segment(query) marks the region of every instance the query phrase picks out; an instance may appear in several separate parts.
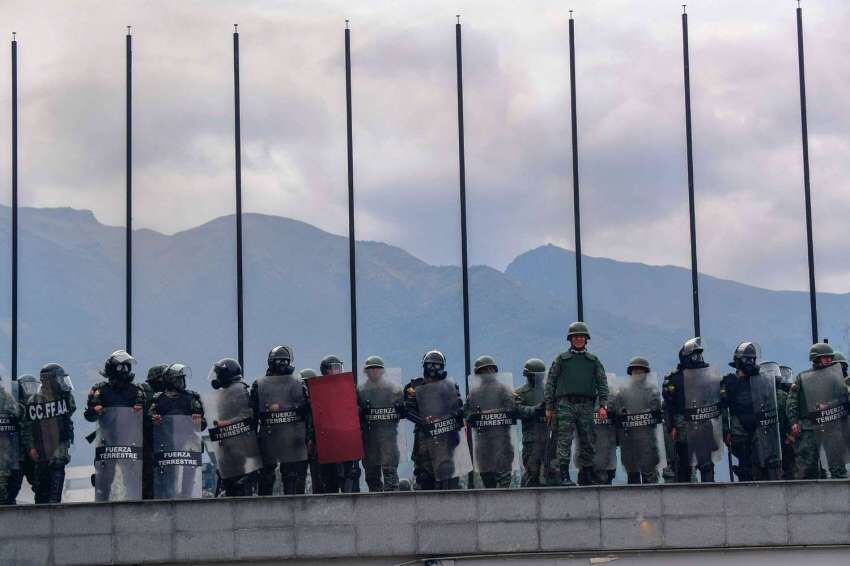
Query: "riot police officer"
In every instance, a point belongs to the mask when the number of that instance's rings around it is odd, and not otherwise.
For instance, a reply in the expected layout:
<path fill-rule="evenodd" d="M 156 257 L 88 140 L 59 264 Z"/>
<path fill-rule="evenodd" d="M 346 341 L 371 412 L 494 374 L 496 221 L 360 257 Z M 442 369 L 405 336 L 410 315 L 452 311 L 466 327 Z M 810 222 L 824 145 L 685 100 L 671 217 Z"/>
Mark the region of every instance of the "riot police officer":
<path fill-rule="evenodd" d="M 22 426 L 22 440 L 30 458 L 35 464 L 35 503 L 61 503 L 65 474 L 65 468 L 70 460 L 70 446 L 74 440 L 74 429 L 72 416 L 76 409 L 70 377 L 59 364 L 51 363 L 41 368 L 40 375 L 40 386 L 38 392 L 28 398 L 24 403 L 24 416 Z"/>
<path fill-rule="evenodd" d="M 720 421 L 720 376 L 703 359 L 704 347 L 700 336 L 687 340 L 678 353 L 679 363 L 676 370 L 665 377 L 662 389 L 664 402 L 665 422 L 673 440 L 676 453 L 676 481 L 682 483 L 690 482 L 693 465 L 699 470 L 701 482 L 706 483 L 714 482 L 714 467 L 713 456 L 720 448 L 722 432 Z"/>
<path fill-rule="evenodd" d="M 645 357 L 636 356 L 629 360 L 627 368 L 628 379 L 615 393 L 609 414 L 612 414 L 617 432 L 621 461 L 627 473 L 628 484 L 654 484 L 659 482 L 659 469 L 665 467 L 662 454 L 665 449 L 663 436 L 661 429 L 663 421 L 661 397 L 656 380 L 652 376 L 649 362 Z"/>
<path fill-rule="evenodd" d="M 445 489 L 459 489 L 460 478 L 466 475 L 471 469 L 463 424 L 463 403 L 457 384 L 447 376 L 445 356 L 439 350 L 432 350 L 423 355 L 423 380 L 418 385 L 405 389 L 405 409 L 407 418 L 415 424 L 415 470 L 417 487 L 424 490 Z"/>
<path fill-rule="evenodd" d="M 561 485 L 566 486 L 576 485 L 571 480 L 569 470 L 573 437 L 577 434 L 579 453 L 577 457 L 579 472 L 578 485 L 589 485 L 594 483 L 593 463 L 594 457 L 594 418 L 607 419 L 607 406 L 609 392 L 606 373 L 600 360 L 586 349 L 590 336 L 589 330 L 585 322 L 574 322 L 569 327 L 567 337 L 571 349 L 558 355 L 550 366 L 545 388 L 546 419 L 551 427 L 556 428 L 558 435 L 558 458 L 561 474 Z"/>
<path fill-rule="evenodd" d="M 560 481 L 556 450 L 557 438 L 554 431 L 546 424 L 544 402 L 544 385 L 546 366 L 542 359 L 532 358 L 523 363 L 523 375 L 526 379 L 526 383 L 515 390 L 515 411 L 522 424 L 522 458 L 523 464 L 522 487 L 552 486 L 559 485 Z"/>
<path fill-rule="evenodd" d="M 793 370 L 788 366 L 780 365 L 780 374 L 776 378 L 777 409 L 782 447 L 781 462 L 782 460 L 782 478 L 786 480 L 790 480 L 794 478 L 795 461 L 794 448 L 794 437 L 790 433 L 790 423 L 787 416 L 787 401 L 788 393 L 793 382 L 794 378 Z"/>
<path fill-rule="evenodd" d="M 24 374 L 12 383 L 12 396 L 17 402 L 20 409 L 21 418 L 18 422 L 19 445 L 18 466 L 12 469 L 8 479 L 6 504 L 13 505 L 17 503 L 17 498 L 22 486 L 25 477 L 34 494 L 36 489 L 36 465 L 29 455 L 21 437 L 21 429 L 23 416 L 23 406 L 26 400 L 38 392 L 40 385 L 39 379 L 29 374 Z"/>
<path fill-rule="evenodd" d="M 389 491 L 397 491 L 399 484 L 398 469 L 400 457 L 398 440 L 399 434 L 399 421 L 403 414 L 402 386 L 388 378 L 383 358 L 374 355 L 367 358 L 364 365 L 365 381 L 359 384 L 357 390 L 358 404 L 360 408 L 364 448 L 363 464 L 365 471 L 365 479 L 370 492 Z"/>
<path fill-rule="evenodd" d="M 197 433 L 206 429 L 203 404 L 199 394 L 187 388 L 187 382 L 191 376 L 191 369 L 184 364 L 176 363 L 167 367 L 161 378 L 162 391 L 155 393 L 149 409 L 149 414 L 153 429 L 151 451 L 157 455 L 157 468 L 154 473 L 153 484 L 153 493 L 158 499 L 169 498 L 176 496 L 186 498 L 199 495 L 200 485 L 197 481 L 196 467 L 199 469 L 201 453 L 200 438 Z M 161 455 L 179 452 L 188 454 L 192 457 L 166 458 Z M 176 473 L 179 467 L 182 473 Z"/>
<path fill-rule="evenodd" d="M 318 456 L 315 441 L 315 432 L 312 426 L 311 415 L 307 414 L 307 447 L 309 474 L 311 482 L 311 493 L 316 494 L 323 493 L 323 489 L 320 470 L 319 471 Z M 313 368 L 304 368 L 298 373 L 306 385 L 306 381 L 319 375 Z"/>
<path fill-rule="evenodd" d="M 319 464 L 319 469 L 321 477 L 322 493 L 355 493 L 360 491 L 360 466 L 358 460 L 337 463 Z M 322 376 L 344 373 L 344 365 L 341 359 L 335 355 L 327 355 L 320 361 L 320 372 Z"/>
<path fill-rule="evenodd" d="M 830 477 L 834 479 L 843 479 L 847 477 L 846 464 L 848 460 L 847 442 L 848 394 L 840 364 L 835 364 L 833 348 L 827 343 L 816 343 L 810 347 L 809 358 L 812 363 L 812 368 L 798 375 L 789 389 L 786 409 L 795 446 L 796 466 L 795 479 L 816 479 L 820 478 L 819 465 L 821 451 L 825 456 Z"/>
<path fill-rule="evenodd" d="M 292 348 L 288 346 L 277 346 L 268 353 L 266 375 L 255 381 L 251 388 L 251 401 L 258 418 L 258 437 L 263 466 L 260 472 L 258 495 L 272 495 L 278 466 L 283 494 L 304 494 L 308 461 L 306 416 L 310 413 L 306 386 L 303 380 L 295 375 L 294 358 Z"/>
<path fill-rule="evenodd" d="M 485 488 L 509 488 L 511 484 L 514 455 L 513 439 L 514 403 L 511 374 L 504 373 L 500 374 L 495 360 L 492 356 L 484 355 L 474 361 L 474 375 L 469 377 L 469 393 L 465 409 L 465 417 L 473 431 L 473 445 L 475 470 L 479 475 Z"/>
<path fill-rule="evenodd" d="M 164 391 L 163 377 L 169 366 L 168 364 L 158 364 L 148 369 L 146 381 L 139 384 L 145 395 L 146 402 L 145 407 L 145 415 L 143 423 L 143 455 L 142 496 L 144 500 L 153 498 L 153 446 L 152 429 L 150 417 L 150 407 L 155 394 Z"/>
<path fill-rule="evenodd" d="M 0 505 L 12 503 L 10 496 L 10 486 L 14 483 L 16 476 L 20 469 L 20 421 L 22 414 L 22 408 L 8 388 L 7 384 L 0 375 Z"/>
<path fill-rule="evenodd" d="M 736 371 L 723 377 L 720 391 L 723 420 L 724 442 L 739 462 L 734 471 L 740 481 L 767 480 L 778 480 L 781 467 L 781 453 L 774 376 L 762 371 L 759 364 L 760 348 L 756 343 L 745 341 L 736 346 L 730 366 Z"/>
<path fill-rule="evenodd" d="M 214 364 L 209 373 L 210 384 L 213 389 L 204 399 L 204 407 L 211 425 L 209 436 L 216 459 L 217 472 L 220 479 L 220 487 L 226 496 L 252 496 L 256 490 L 257 472 L 261 466 L 261 460 L 256 433 L 256 417 L 251 403 L 248 386 L 243 382 L 242 369 L 238 361 L 231 358 L 223 358 Z"/>

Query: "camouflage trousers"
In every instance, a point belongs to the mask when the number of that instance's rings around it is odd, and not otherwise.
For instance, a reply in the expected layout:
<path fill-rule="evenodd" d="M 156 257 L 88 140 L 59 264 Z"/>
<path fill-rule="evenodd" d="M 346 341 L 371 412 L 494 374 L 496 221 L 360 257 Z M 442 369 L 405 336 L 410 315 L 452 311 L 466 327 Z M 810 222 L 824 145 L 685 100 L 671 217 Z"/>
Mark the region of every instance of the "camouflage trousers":
<path fill-rule="evenodd" d="M 524 442 L 522 448 L 522 460 L 523 464 L 522 487 L 535 487 L 543 485 L 554 486 L 560 485 L 560 474 L 557 456 L 557 438 L 555 437 L 549 448 L 550 455 L 548 455 L 550 462 L 547 469 L 545 463 L 546 456 L 544 453 L 546 449 L 545 443 L 541 448 L 538 442 Z"/>
<path fill-rule="evenodd" d="M 577 436 L 579 453 L 576 459 L 576 468 L 592 467 L 594 458 L 594 444 L 595 440 L 594 425 L 595 401 L 591 400 L 577 403 L 572 403 L 564 399 L 559 399 L 556 406 L 556 428 L 558 436 L 557 449 L 557 459 L 561 468 L 570 465 L 573 438 Z"/>
<path fill-rule="evenodd" d="M 480 474 L 481 482 L 484 488 L 509 488 L 511 485 L 512 475 L 511 471 L 503 472 L 481 472 Z"/>
<path fill-rule="evenodd" d="M 4 472 L 0 472 L 0 504 L 7 504 L 9 500 L 9 487 L 12 474 L 11 472 L 6 471 Z"/>
<path fill-rule="evenodd" d="M 393 466 L 382 466 L 364 466 L 365 472 L 365 480 L 368 486 L 370 492 L 393 491 L 398 491 L 399 485 L 399 480 L 397 467 Z"/>
<path fill-rule="evenodd" d="M 818 440 L 816 431 L 803 429 L 794 443 L 795 461 L 794 479 L 820 479 L 820 462 L 821 444 Z M 842 479 L 847 478 L 847 470 L 844 462 L 829 462 L 829 455 L 827 451 L 827 459 L 829 474 L 832 479 Z"/>

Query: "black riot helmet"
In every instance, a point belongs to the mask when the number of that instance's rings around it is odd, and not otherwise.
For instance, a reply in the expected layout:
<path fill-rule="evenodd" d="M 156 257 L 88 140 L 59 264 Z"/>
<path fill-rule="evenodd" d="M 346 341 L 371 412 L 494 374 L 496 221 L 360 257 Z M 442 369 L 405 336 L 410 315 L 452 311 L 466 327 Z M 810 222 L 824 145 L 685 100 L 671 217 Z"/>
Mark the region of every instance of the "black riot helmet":
<path fill-rule="evenodd" d="M 435 350 L 430 350 L 423 357 L 423 376 L 427 378 L 436 379 L 443 379 L 448 376 L 446 371 L 445 371 L 446 359 L 442 352 Z"/>
<path fill-rule="evenodd" d="M 16 382 L 17 384 L 17 401 L 23 403 L 38 392 L 40 384 L 40 381 L 32 375 L 26 374 L 18 378 Z"/>
<path fill-rule="evenodd" d="M 695 337 L 686 341 L 683 345 L 678 354 L 680 365 L 684 368 L 692 368 L 690 369 L 705 367 L 705 363 L 703 357 L 704 347 L 701 337 Z"/>
<path fill-rule="evenodd" d="M 62 391 L 68 392 L 73 390 L 73 386 L 69 375 L 60 364 L 50 363 L 43 366 L 40 371 L 40 379 L 42 383 L 49 383 L 54 387 Z"/>
<path fill-rule="evenodd" d="M 268 355 L 268 375 L 289 375 L 294 372 L 294 368 L 292 364 L 294 360 L 294 354 L 292 348 L 288 346 L 282 345 L 273 348 Z"/>
<path fill-rule="evenodd" d="M 225 388 L 233 383 L 242 379 L 242 368 L 237 360 L 230 358 L 224 358 L 215 363 L 211 369 L 208 378 L 213 389 Z"/>
<path fill-rule="evenodd" d="M 742 371 L 745 375 L 750 376 L 756 375 L 759 371 L 759 359 L 761 356 L 761 348 L 757 343 L 744 341 L 737 346 L 733 354 L 733 358 L 729 365 L 737 370 Z"/>
<path fill-rule="evenodd" d="M 131 371 L 137 362 L 130 354 L 123 350 L 117 350 L 110 355 L 105 362 L 104 369 L 100 372 L 102 376 L 106 377 L 108 381 L 120 383 L 131 383 L 136 375 Z"/>
<path fill-rule="evenodd" d="M 150 367 L 147 373 L 146 382 L 155 393 L 164 391 L 163 377 L 169 366 L 168 364 L 158 364 Z"/>
<path fill-rule="evenodd" d="M 327 355 L 320 361 L 320 371 L 321 375 L 338 374 L 343 372 L 343 362 L 337 355 Z"/>
<path fill-rule="evenodd" d="M 186 390 L 186 384 L 192 375 L 191 368 L 183 364 L 175 363 L 168 367 L 162 378 L 164 389 L 173 391 L 182 392 Z"/>

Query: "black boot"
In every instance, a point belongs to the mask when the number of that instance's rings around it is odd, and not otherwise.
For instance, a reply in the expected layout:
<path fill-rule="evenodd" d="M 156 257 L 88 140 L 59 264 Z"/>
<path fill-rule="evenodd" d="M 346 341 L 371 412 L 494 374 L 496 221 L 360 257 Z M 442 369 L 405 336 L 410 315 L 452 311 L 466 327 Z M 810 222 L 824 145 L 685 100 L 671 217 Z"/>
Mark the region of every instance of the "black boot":
<path fill-rule="evenodd" d="M 715 483 L 715 469 L 714 464 L 707 464 L 699 468 L 700 474 L 700 479 L 701 483 Z"/>
<path fill-rule="evenodd" d="M 65 467 L 63 466 L 50 467 L 49 485 L 48 489 L 49 493 L 49 503 L 59 503 L 61 502 L 64 485 L 65 475 Z"/>
<path fill-rule="evenodd" d="M 633 473 L 628 473 L 627 480 L 628 484 L 632 485 L 637 484 L 641 484 L 642 480 L 640 472 L 635 472 Z"/>
<path fill-rule="evenodd" d="M 569 487 L 577 485 L 571 480 L 568 464 L 565 466 L 561 466 L 560 471 L 560 485 L 562 486 Z"/>
<path fill-rule="evenodd" d="M 578 477 L 578 486 L 585 486 L 594 484 L 593 477 L 593 469 L 590 467 L 582 467 L 579 472 Z"/>

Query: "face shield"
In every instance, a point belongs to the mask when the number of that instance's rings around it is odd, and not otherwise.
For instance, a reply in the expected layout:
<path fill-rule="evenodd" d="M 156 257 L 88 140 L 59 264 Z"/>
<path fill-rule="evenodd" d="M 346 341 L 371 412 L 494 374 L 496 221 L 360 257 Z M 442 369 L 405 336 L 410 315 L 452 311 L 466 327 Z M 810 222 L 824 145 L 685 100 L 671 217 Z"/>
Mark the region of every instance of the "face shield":
<path fill-rule="evenodd" d="M 341 363 L 334 362 L 326 364 L 326 375 L 332 375 L 339 374 L 343 372 L 343 364 Z"/>
<path fill-rule="evenodd" d="M 18 392 L 19 397 L 18 401 L 22 402 L 25 401 L 38 392 L 41 383 L 33 375 L 25 375 L 20 377 L 17 381 L 19 393 Z"/>
<path fill-rule="evenodd" d="M 370 367 L 365 369 L 365 373 L 369 380 L 376 381 L 382 378 L 385 372 L 385 369 L 380 367 Z"/>

